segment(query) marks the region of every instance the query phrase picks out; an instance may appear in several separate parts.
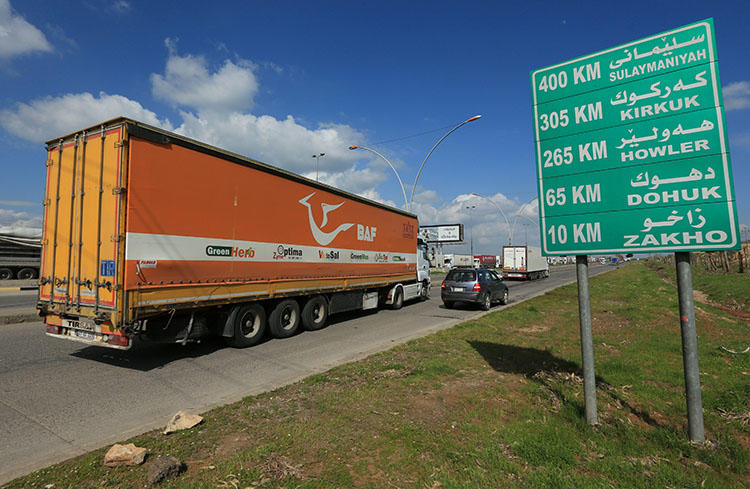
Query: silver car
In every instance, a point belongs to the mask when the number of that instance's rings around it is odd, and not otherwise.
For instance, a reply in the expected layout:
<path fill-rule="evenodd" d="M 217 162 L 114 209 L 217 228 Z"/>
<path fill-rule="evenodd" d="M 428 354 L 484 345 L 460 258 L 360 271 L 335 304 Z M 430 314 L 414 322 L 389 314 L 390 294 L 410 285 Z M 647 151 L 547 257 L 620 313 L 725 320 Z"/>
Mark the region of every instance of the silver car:
<path fill-rule="evenodd" d="M 447 308 L 451 308 L 458 302 L 465 302 L 478 304 L 485 310 L 489 310 L 493 303 L 507 304 L 509 297 L 508 287 L 494 270 L 482 268 L 454 268 L 449 271 L 441 286 L 441 298 Z"/>

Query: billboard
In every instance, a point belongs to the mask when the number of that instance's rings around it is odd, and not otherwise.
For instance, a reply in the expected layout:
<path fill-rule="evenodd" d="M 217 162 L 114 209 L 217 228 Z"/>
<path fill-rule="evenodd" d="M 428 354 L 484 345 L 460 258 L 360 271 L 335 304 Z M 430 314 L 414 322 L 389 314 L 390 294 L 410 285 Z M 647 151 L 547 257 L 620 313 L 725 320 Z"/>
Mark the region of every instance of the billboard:
<path fill-rule="evenodd" d="M 448 224 L 444 225 L 420 226 L 419 230 L 420 236 L 424 238 L 427 243 L 454 243 L 463 242 L 464 233 L 463 224 Z"/>

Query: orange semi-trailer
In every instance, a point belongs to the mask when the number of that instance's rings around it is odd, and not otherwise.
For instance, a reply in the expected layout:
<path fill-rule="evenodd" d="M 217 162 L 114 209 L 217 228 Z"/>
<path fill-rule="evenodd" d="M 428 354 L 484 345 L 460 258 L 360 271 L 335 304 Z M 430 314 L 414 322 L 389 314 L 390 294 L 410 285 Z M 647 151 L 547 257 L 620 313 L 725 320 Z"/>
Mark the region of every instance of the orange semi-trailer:
<path fill-rule="evenodd" d="M 428 296 L 430 282 L 426 248 L 418 241 L 416 216 L 226 151 L 125 118 L 118 118 L 47 143 L 47 171 L 38 310 L 45 319 L 47 335 L 118 348 L 129 348 L 136 334 L 157 341 L 188 342 L 210 335 L 224 336 L 233 346 L 249 346 L 259 341 L 267 331 L 274 337 L 289 337 L 300 328 L 322 329 L 330 313 L 388 305 L 397 308 L 407 299 Z"/>

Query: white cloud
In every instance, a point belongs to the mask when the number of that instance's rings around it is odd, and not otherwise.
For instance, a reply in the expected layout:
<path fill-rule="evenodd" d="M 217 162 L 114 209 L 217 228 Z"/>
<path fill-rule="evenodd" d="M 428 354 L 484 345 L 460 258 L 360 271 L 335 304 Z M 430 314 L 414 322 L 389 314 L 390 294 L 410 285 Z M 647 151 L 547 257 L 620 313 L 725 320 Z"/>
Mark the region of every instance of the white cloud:
<path fill-rule="evenodd" d="M 524 243 L 528 240 L 530 246 L 539 246 L 538 209 L 538 202 L 535 198 L 525 204 L 516 199 L 512 199 L 501 193 L 481 197 L 470 194 L 462 194 L 455 196 L 452 200 L 435 205 L 419 201 L 416 195 L 413 210 L 419 217 L 420 225 L 464 223 L 464 240 L 466 244 L 446 248 L 445 252 L 469 252 L 469 241 L 473 235 L 475 253 L 499 254 L 502 246 L 508 244 L 511 229 L 513 230 L 513 243 Z M 507 218 L 508 222 L 493 204 L 489 202 L 488 197 L 501 209 Z"/>
<path fill-rule="evenodd" d="M 734 131 L 729 134 L 730 146 L 733 148 L 750 148 L 750 131 Z"/>
<path fill-rule="evenodd" d="M 111 9 L 117 13 L 123 14 L 131 10 L 131 5 L 129 1 L 123 0 L 118 0 L 111 4 Z"/>
<path fill-rule="evenodd" d="M 14 12 L 10 4 L 9 0 L 0 0 L 0 60 L 7 59 L 37 51 L 48 52 L 52 52 L 52 47 L 47 40 L 44 34 L 38 29 L 27 21 L 21 16 Z"/>
<path fill-rule="evenodd" d="M 12 234 L 28 236 L 36 236 L 41 234 L 42 222 L 42 217 L 33 215 L 26 212 L 20 212 L 8 209 L 0 208 L 0 233 L 7 234 Z"/>
<path fill-rule="evenodd" d="M 314 177 L 316 163 L 322 181 L 330 181 L 357 192 L 371 190 L 383 180 L 382 173 L 373 169 L 357 169 L 358 156 L 347 149 L 352 142 L 363 139 L 363 135 L 348 125 L 322 124 L 315 129 L 301 125 L 291 114 L 282 119 L 266 115 L 253 115 L 254 98 L 260 88 L 255 73 L 256 65 L 249 61 L 240 59 L 234 62 L 227 59 L 213 72 L 204 56 L 176 54 L 176 40 L 167 39 L 165 43 L 169 52 L 163 74 L 153 73 L 150 77 L 153 95 L 180 108 L 182 123 L 175 132 L 290 171 Z M 314 161 L 312 154 L 326 153 L 324 157 Z"/>
<path fill-rule="evenodd" d="M 385 202 L 375 190 L 378 185 L 384 181 L 387 177 L 384 173 L 376 169 L 370 167 L 362 169 L 356 167 L 352 167 L 346 170 L 337 172 L 330 172 L 320 175 L 321 182 L 346 191 L 382 202 Z M 308 178 L 315 178 L 314 172 L 307 174 Z"/>
<path fill-rule="evenodd" d="M 146 109 L 139 103 L 120 95 L 109 95 L 103 92 L 97 97 L 87 92 L 77 94 L 69 94 L 59 97 L 47 97 L 27 103 L 20 103 L 12 110 L 0 110 L 0 124 L 9 132 L 21 138 L 34 142 L 40 142 L 67 134 L 116 117 L 123 116 L 130 117 L 143 122 L 169 129 L 173 128 L 168 120 L 160 120 L 154 112 Z"/>
<path fill-rule="evenodd" d="M 734 82 L 724 86 L 722 90 L 725 110 L 737 110 L 750 108 L 750 81 L 740 81 L 738 82 Z"/>
<path fill-rule="evenodd" d="M 176 54 L 175 41 L 168 38 L 165 42 L 170 52 L 163 75 L 155 73 L 151 75 L 152 91 L 155 97 L 166 101 L 177 107 L 195 108 L 200 112 L 238 112 L 251 109 L 254 103 L 253 99 L 258 90 L 258 83 L 253 71 L 254 66 L 249 61 L 239 60 L 237 64 L 229 60 L 225 60 L 222 66 L 214 73 L 209 72 L 207 60 L 203 57 L 190 55 L 180 56 Z"/>
<path fill-rule="evenodd" d="M 347 149 L 349 142 L 362 136 L 350 126 L 339 125 L 310 129 L 296 122 L 293 116 L 288 115 L 283 121 L 267 115 L 258 116 L 248 113 L 233 112 L 228 114 L 206 113 L 197 114 L 182 112 L 183 123 L 175 130 L 178 133 L 296 173 L 314 175 L 316 160 L 312 158 L 312 154 L 325 153 L 318 161 L 320 174 L 342 172 L 353 169 L 357 160 L 357 155 Z"/>
<path fill-rule="evenodd" d="M 0 205 L 11 206 L 25 206 L 23 207 L 39 206 L 40 204 L 39 202 L 19 201 L 6 201 L 0 200 Z"/>

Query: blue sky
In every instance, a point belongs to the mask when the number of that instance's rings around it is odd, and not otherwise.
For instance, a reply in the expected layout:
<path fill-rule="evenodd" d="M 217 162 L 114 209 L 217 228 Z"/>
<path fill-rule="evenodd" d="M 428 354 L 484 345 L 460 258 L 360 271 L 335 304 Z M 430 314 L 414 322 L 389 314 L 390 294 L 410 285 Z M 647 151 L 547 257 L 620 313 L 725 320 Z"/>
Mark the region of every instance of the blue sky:
<path fill-rule="evenodd" d="M 514 230 L 514 241 L 539 243 L 536 220 L 536 180 L 529 71 L 710 17 L 714 18 L 740 223 L 750 224 L 750 200 L 746 191 L 750 178 L 750 67 L 747 63 L 749 4 L 743 1 L 517 2 L 368 2 L 334 1 L 225 2 L 90 0 L 64 2 L 0 0 L 0 231 L 40 228 L 45 170 L 44 141 L 123 114 L 315 179 L 314 153 L 327 153 L 319 162 L 320 180 L 392 205 L 403 206 L 402 190 L 389 166 L 369 152 L 347 150 L 353 144 L 368 146 L 385 155 L 396 167 L 409 193 L 421 161 L 440 137 L 457 124 L 478 113 L 484 116 L 452 133 L 429 158 L 416 189 L 413 209 L 424 224 L 465 222 L 467 238 L 473 234 L 475 252 L 498 254 L 510 231 L 494 205 L 470 194 L 488 195 L 510 218 L 522 211 Z M 467 247 L 451 247 L 454 252 L 469 251 Z M 466 205 L 477 205 L 469 217 Z"/>

